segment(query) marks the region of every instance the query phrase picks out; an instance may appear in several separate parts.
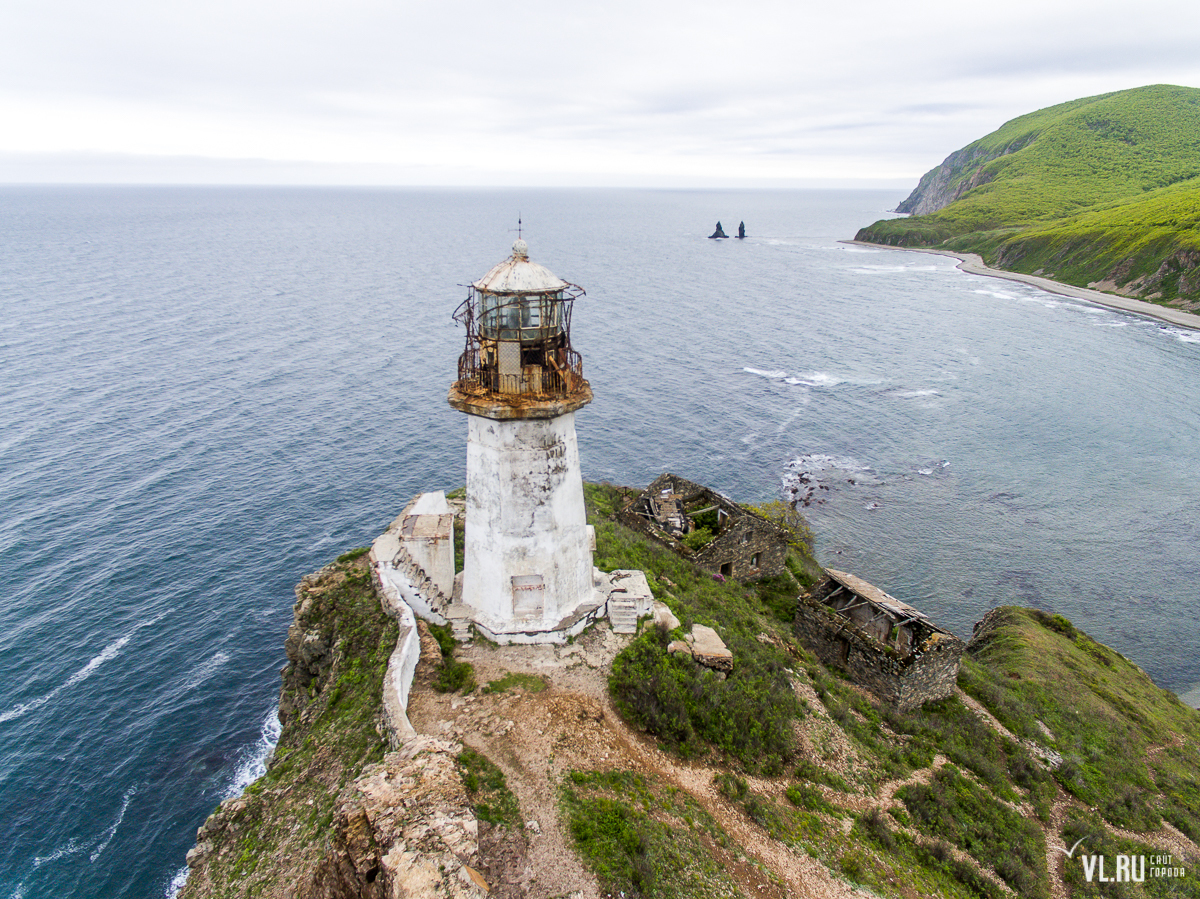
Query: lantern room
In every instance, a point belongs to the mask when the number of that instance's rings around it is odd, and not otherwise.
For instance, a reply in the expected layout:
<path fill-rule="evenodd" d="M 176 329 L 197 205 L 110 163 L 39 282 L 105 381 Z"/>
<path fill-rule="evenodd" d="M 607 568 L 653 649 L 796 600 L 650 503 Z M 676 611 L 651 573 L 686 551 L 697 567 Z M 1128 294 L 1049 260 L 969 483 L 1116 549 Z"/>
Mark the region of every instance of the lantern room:
<path fill-rule="evenodd" d="M 455 314 L 455 319 L 467 327 L 466 347 L 460 359 L 456 392 L 469 395 L 494 394 L 493 401 L 507 398 L 528 400 L 565 398 L 588 388 L 582 377 L 581 357 L 570 346 L 570 324 L 573 304 L 585 291 L 558 278 L 546 268 L 529 260 L 527 243 L 520 238 L 513 244 L 512 255 L 471 285 L 468 297 Z"/>

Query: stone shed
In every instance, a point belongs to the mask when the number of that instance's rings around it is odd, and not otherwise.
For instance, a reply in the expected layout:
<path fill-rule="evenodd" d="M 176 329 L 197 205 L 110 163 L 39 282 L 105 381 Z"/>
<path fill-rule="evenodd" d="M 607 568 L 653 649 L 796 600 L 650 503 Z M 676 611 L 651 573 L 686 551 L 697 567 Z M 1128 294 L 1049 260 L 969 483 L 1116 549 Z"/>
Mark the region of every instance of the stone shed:
<path fill-rule="evenodd" d="M 783 573 L 788 546 L 788 533 L 757 513 L 741 506 L 709 488 L 668 473 L 662 475 L 617 513 L 618 519 L 627 526 L 663 543 L 705 568 L 728 578 L 750 580 Z M 711 542 L 690 548 L 685 538 L 702 528 L 712 535 Z"/>
<path fill-rule="evenodd" d="M 917 707 L 930 700 L 942 698 L 953 693 L 965 643 L 936 625 L 922 613 L 854 575 L 827 568 L 825 577 L 808 592 L 799 596 L 794 631 L 825 665 L 843 669 L 851 681 L 873 691 L 879 698 L 901 710 Z"/>

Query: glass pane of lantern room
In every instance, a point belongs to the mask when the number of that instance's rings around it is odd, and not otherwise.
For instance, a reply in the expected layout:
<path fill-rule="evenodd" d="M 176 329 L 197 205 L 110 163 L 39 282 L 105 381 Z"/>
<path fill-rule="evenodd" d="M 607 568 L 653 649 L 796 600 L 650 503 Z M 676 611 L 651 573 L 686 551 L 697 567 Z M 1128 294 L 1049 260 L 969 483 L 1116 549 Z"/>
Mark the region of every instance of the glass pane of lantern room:
<path fill-rule="evenodd" d="M 522 327 L 525 329 L 536 329 L 540 327 L 541 315 L 541 297 L 529 297 L 522 300 Z"/>

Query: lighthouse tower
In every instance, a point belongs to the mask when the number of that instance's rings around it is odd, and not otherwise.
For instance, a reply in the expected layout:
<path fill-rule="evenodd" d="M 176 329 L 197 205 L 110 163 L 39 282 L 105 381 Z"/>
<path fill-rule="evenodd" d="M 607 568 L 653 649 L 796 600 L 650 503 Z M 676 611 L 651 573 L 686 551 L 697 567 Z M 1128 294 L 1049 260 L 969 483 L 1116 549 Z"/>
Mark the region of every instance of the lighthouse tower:
<path fill-rule="evenodd" d="M 592 400 L 592 391 L 582 375 L 582 359 L 569 342 L 573 302 L 585 293 L 529 259 L 526 241 L 517 239 L 510 256 L 473 284 L 454 318 L 466 327 L 466 346 L 458 364 L 458 379 L 449 391 L 449 404 L 468 416 L 465 554 L 461 600 L 478 628 L 498 642 L 558 642 L 581 629 L 594 615 L 603 613 L 604 596 L 593 586 L 593 533 L 587 523 L 573 414 Z"/>

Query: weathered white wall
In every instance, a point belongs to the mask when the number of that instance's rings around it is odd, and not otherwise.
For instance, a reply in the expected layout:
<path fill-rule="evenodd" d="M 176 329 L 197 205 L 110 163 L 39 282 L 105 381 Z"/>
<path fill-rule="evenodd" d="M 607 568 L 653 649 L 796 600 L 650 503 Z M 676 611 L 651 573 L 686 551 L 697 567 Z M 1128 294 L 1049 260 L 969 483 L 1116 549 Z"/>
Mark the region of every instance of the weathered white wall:
<path fill-rule="evenodd" d="M 479 618 L 492 632 L 551 627 L 593 598 L 591 539 L 587 526 L 573 412 L 555 418 L 500 421 L 468 414 L 467 501 L 463 602 L 477 609 Z M 511 578 L 516 575 L 542 575 L 544 586 L 541 613 L 516 617 Z"/>
<path fill-rule="evenodd" d="M 407 716 L 407 703 L 420 652 L 420 642 L 413 611 L 405 601 L 388 575 L 393 573 L 390 562 L 377 557 L 378 539 L 369 556 L 376 585 L 384 610 L 398 621 L 399 631 L 397 642 L 388 662 L 383 685 L 383 698 L 384 717 L 390 742 L 394 747 L 415 732 Z"/>

